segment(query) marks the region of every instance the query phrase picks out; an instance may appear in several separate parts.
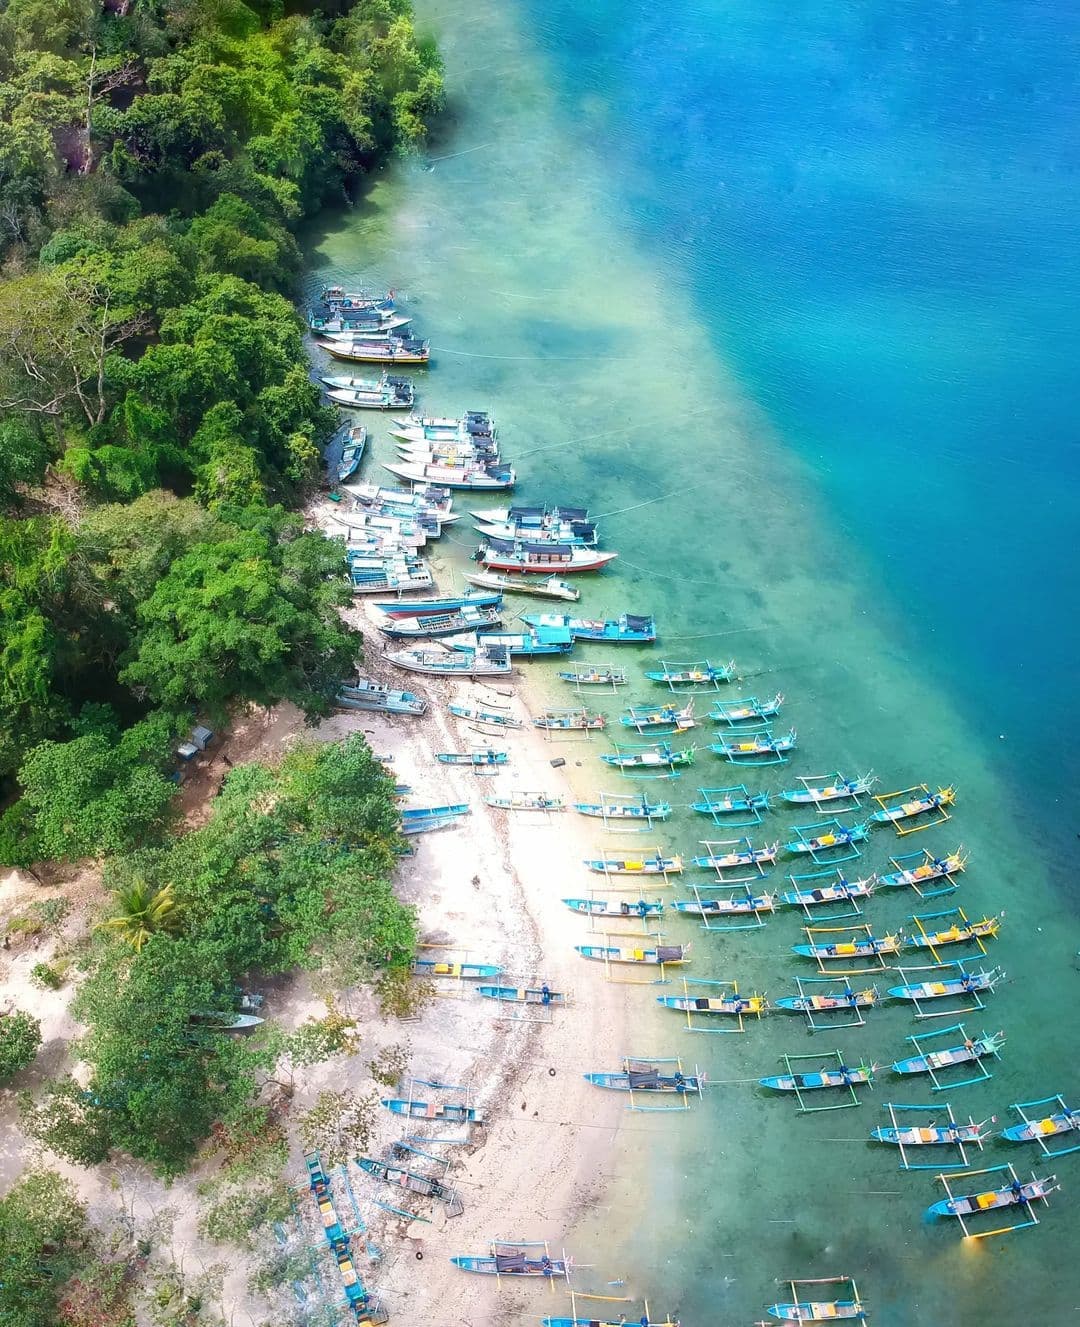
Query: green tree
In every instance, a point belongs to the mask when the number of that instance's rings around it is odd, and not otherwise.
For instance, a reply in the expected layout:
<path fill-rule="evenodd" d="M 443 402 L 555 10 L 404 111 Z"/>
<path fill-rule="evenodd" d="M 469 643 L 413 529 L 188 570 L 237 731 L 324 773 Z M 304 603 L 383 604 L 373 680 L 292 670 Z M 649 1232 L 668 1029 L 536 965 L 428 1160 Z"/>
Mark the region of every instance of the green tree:
<path fill-rule="evenodd" d="M 177 904 L 172 883 L 155 888 L 142 878 L 136 878 L 128 885 L 119 887 L 115 892 L 117 913 L 99 925 L 113 932 L 138 953 L 154 934 L 175 935 L 181 928 L 181 914 Z"/>
<path fill-rule="evenodd" d="M 40 1021 L 22 1010 L 13 1013 L 0 1015 L 0 1084 L 5 1083 L 17 1073 L 31 1064 L 36 1057 L 41 1041 Z"/>
<path fill-rule="evenodd" d="M 53 1171 L 32 1170 L 23 1175 L 0 1202 L 0 1306 L 0 1321 L 13 1327 L 55 1327 L 58 1289 L 76 1267 L 86 1218 L 70 1185 Z"/>

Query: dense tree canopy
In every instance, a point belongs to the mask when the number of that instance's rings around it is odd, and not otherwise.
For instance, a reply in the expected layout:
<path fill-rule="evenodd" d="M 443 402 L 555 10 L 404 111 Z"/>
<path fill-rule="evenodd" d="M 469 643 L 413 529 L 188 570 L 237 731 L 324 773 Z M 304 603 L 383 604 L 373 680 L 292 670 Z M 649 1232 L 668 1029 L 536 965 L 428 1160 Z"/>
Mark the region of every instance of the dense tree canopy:
<path fill-rule="evenodd" d="M 55 1327 L 58 1290 L 74 1268 L 86 1218 L 70 1185 L 54 1172 L 31 1171 L 24 1175 L 0 1202 L 0 1263 L 4 1269 L 0 1279 L 0 1321 L 13 1327 Z"/>

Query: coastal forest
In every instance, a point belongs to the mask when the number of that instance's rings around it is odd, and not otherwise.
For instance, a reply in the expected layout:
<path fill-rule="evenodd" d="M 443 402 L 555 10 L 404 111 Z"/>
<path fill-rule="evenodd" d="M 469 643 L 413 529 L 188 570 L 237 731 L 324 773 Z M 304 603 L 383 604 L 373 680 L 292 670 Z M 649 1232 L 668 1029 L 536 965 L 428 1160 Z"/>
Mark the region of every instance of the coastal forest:
<path fill-rule="evenodd" d="M 333 1015 L 292 1035 L 235 1041 L 215 1030 L 205 1014 L 230 1006 L 250 975 L 318 971 L 329 987 L 373 981 L 390 1002 L 403 999 L 416 919 L 389 887 L 399 845 L 394 783 L 358 736 L 338 745 L 297 742 L 279 762 L 236 765 L 198 825 L 185 827 L 178 812 L 175 747 L 196 721 L 223 727 L 243 709 L 292 701 L 312 723 L 327 713 L 341 677 L 355 670 L 361 641 L 338 612 L 351 598 L 341 546 L 305 529 L 298 510 L 323 473 L 322 448 L 337 423 L 310 379 L 295 302 L 303 258 L 295 235 L 303 220 L 355 197 L 388 154 L 418 150 L 444 99 L 438 52 L 415 29 L 408 0 L 329 0 L 318 7 L 278 0 L 5 0 L 0 15 L 0 860 L 42 881 L 90 859 L 101 872 L 96 920 L 64 971 L 38 963 L 36 981 L 77 986 L 72 1012 L 86 1030 L 60 1074 L 20 1100 L 26 1136 L 79 1167 L 127 1156 L 170 1180 L 212 1145 L 235 1184 L 218 1224 L 253 1222 L 251 1176 L 266 1221 L 281 1196 L 267 1177 L 284 1162 L 283 1138 L 257 1097 L 269 1075 L 343 1048 L 353 1030 Z M 101 1253 L 66 1180 L 33 1166 L 0 1202 L 0 1321 L 18 1326 L 131 1323 L 132 1259 Z M 10 1006 L 0 1016 L 0 1086 L 34 1062 L 41 1036 L 34 1017 Z M 58 924 L 67 900 L 53 895 L 9 923 L 5 945 Z M 157 1285 L 154 1322 L 203 1322 L 184 1287 Z"/>

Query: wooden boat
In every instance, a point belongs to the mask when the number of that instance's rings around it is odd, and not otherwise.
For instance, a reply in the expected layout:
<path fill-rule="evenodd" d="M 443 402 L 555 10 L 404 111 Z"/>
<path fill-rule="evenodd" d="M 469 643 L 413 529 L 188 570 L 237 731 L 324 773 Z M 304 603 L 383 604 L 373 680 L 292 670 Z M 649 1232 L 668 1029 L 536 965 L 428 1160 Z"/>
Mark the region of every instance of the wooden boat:
<path fill-rule="evenodd" d="M 572 546 L 593 547 L 598 543 L 599 537 L 596 525 L 587 521 L 560 521 L 544 526 L 524 526 L 512 523 L 493 523 L 481 521 L 476 523 L 475 529 L 485 539 L 496 538 L 512 540 L 525 539 L 535 543 L 564 543 Z"/>
<path fill-rule="evenodd" d="M 414 337 L 389 334 L 375 338 L 355 336 L 347 340 L 338 340 L 328 337 L 317 339 L 316 345 L 336 359 L 349 362 L 397 364 L 427 364 L 430 359 L 430 347 L 428 342 Z"/>
<path fill-rule="evenodd" d="M 921 795 L 897 805 L 882 806 L 870 816 L 874 822 L 892 824 L 944 809 L 954 804 L 956 795 L 955 788 L 939 788 L 936 792 L 927 791 Z"/>
<path fill-rule="evenodd" d="M 490 1255 L 456 1256 L 450 1259 L 452 1264 L 465 1271 L 487 1275 L 523 1277 L 566 1278 L 569 1268 L 569 1259 L 553 1257 L 547 1252 L 547 1245 L 543 1243 L 515 1242 L 498 1242 L 492 1244 Z"/>
<path fill-rule="evenodd" d="M 561 901 L 572 910 L 591 916 L 628 917 L 645 917 L 662 913 L 664 906 L 661 900 L 650 901 L 642 899 L 633 902 L 595 899 L 565 898 Z"/>
<path fill-rule="evenodd" d="M 1080 1133 L 1080 1111 L 1074 1111 L 1066 1105 L 1062 1097 L 1058 1095 L 1034 1102 L 1018 1103 L 1012 1107 L 1022 1114 L 1022 1123 L 1008 1127 L 1002 1131 L 1001 1138 L 1011 1142 L 1021 1142 L 1036 1141 L 1050 1155 L 1062 1155 L 1077 1148 L 1062 1149 L 1052 1153 L 1046 1148 L 1045 1139 L 1076 1131 Z M 1052 1103 L 1060 1108 L 1050 1115 L 1039 1118 L 1027 1118 L 1026 1107 L 1043 1106 Z"/>
<path fill-rule="evenodd" d="M 558 671 L 557 676 L 560 680 L 572 683 L 576 685 L 600 685 L 614 687 L 625 684 L 627 680 L 627 675 L 624 669 L 608 667 L 585 666 L 575 670 Z"/>
<path fill-rule="evenodd" d="M 348 439 L 342 449 L 341 458 L 337 467 L 337 474 L 339 482 L 343 482 L 356 472 L 361 462 L 367 441 L 367 429 L 361 428 L 357 430 L 350 430 Z"/>
<path fill-rule="evenodd" d="M 776 1007 L 789 1012 L 812 1014 L 874 1007 L 879 1002 L 879 995 L 876 986 L 859 991 L 846 987 L 838 993 L 805 993 L 795 996 L 780 997 L 775 1001 Z"/>
<path fill-rule="evenodd" d="M 452 1202 L 456 1199 L 455 1191 L 435 1178 L 414 1173 L 373 1158 L 358 1157 L 355 1162 L 364 1172 L 385 1183 L 424 1196 L 431 1197 L 439 1201 Z"/>
<path fill-rule="evenodd" d="M 420 716 L 426 712 L 427 701 L 411 692 L 390 689 L 384 685 L 361 677 L 355 683 L 341 684 L 337 700 L 344 708 Z"/>
<path fill-rule="evenodd" d="M 391 463 L 384 462 L 382 467 L 399 478 L 415 483 L 432 483 L 446 488 L 476 491 L 508 489 L 513 487 L 516 481 L 516 473 L 512 468 L 496 466 L 486 467 L 478 465 L 466 466 L 454 466 L 435 463 L 413 462 Z"/>
<path fill-rule="evenodd" d="M 409 441 L 439 441 L 478 438 L 494 439 L 498 433 L 491 415 L 487 411 L 468 411 L 460 417 L 430 417 L 414 415 L 394 418 L 395 429 L 390 431 L 393 437 Z"/>
<path fill-rule="evenodd" d="M 630 859 L 615 857 L 606 857 L 599 859 L 586 859 L 585 864 L 590 871 L 604 874 L 657 875 L 678 874 L 684 870 L 683 859 L 677 855 L 666 857 L 657 855 L 651 858 Z"/>
<path fill-rule="evenodd" d="M 481 767 L 507 764 L 509 757 L 507 752 L 489 749 L 469 752 L 447 752 L 437 753 L 437 759 L 440 763 Z"/>
<path fill-rule="evenodd" d="M 343 287 L 336 285 L 328 285 L 321 290 L 319 297 L 319 302 L 334 310 L 354 312 L 374 311 L 382 313 L 392 313 L 396 310 L 395 293 L 392 289 L 379 296 L 366 291 L 354 292 L 346 292 Z"/>
<path fill-rule="evenodd" d="M 874 1141 L 902 1147 L 917 1146 L 975 1145 L 981 1147 L 984 1140 L 984 1123 L 966 1123 L 956 1122 L 943 1125 L 917 1126 L 878 1126 L 870 1131 L 870 1138 Z"/>
<path fill-rule="evenodd" d="M 849 800 L 868 793 L 877 781 L 873 775 L 869 774 L 853 779 L 847 779 L 838 774 L 814 780 L 808 778 L 802 781 L 802 786 L 796 789 L 782 790 L 780 796 L 784 801 L 794 804 L 812 804 L 825 803 L 837 800 Z"/>
<path fill-rule="evenodd" d="M 401 831 L 404 835 L 409 836 L 445 827 L 471 812 L 467 803 L 437 807 L 403 809 L 401 815 Z"/>
<path fill-rule="evenodd" d="M 1043 1178 L 1034 1178 L 1030 1181 L 1020 1181 L 1016 1179 L 1010 1184 L 997 1189 L 970 1195 L 959 1195 L 941 1200 L 931 1205 L 927 1210 L 927 1215 L 937 1217 L 964 1217 L 991 1210 L 995 1210 L 1020 1205 L 1028 1205 L 1044 1198 L 1059 1187 L 1054 1175 Z"/>
<path fill-rule="evenodd" d="M 533 726 L 546 731 L 594 731 L 603 730 L 606 725 L 606 718 L 601 714 L 592 714 L 584 709 L 579 710 L 552 710 L 532 719 Z"/>
<path fill-rule="evenodd" d="M 879 884 L 886 887 L 920 887 L 937 879 L 941 879 L 964 870 L 967 861 L 958 848 L 957 852 L 946 857 L 936 857 L 926 854 L 912 854 L 920 860 L 920 864 L 913 868 L 902 868 L 879 877 Z"/>
<path fill-rule="evenodd" d="M 628 1319 L 624 1316 L 617 1320 L 608 1318 L 603 1319 L 572 1317 L 546 1316 L 541 1319 L 541 1327 L 627 1327 Z M 679 1323 L 668 1318 L 661 1321 L 654 1320 L 646 1313 L 642 1318 L 633 1320 L 633 1327 L 679 1327 Z"/>
<path fill-rule="evenodd" d="M 525 532 L 540 531 L 562 524 L 587 522 L 589 517 L 588 508 L 558 504 L 544 507 L 529 507 L 518 505 L 502 508 L 491 508 L 471 511 L 470 515 L 481 525 L 508 525 Z"/>
<path fill-rule="evenodd" d="M 482 985 L 476 988 L 478 994 L 484 997 L 504 1002 L 542 1005 L 563 1005 L 568 1001 L 564 992 L 552 991 L 546 984 L 538 987 L 515 987 Z"/>
<path fill-rule="evenodd" d="M 565 574 L 599 570 L 619 556 L 616 552 L 563 544 L 547 544 L 490 538 L 477 550 L 476 560 L 490 569 L 534 575 Z"/>
<path fill-rule="evenodd" d="M 695 726 L 693 700 L 680 708 L 670 705 L 658 706 L 628 706 L 626 714 L 620 717 L 620 723 L 639 732 L 651 729 L 673 729 L 679 732 L 685 731 Z"/>
<path fill-rule="evenodd" d="M 426 615 L 417 614 L 392 618 L 379 625 L 379 630 L 391 639 L 435 638 L 473 632 L 485 626 L 497 625 L 500 621 L 498 608 L 464 607 L 448 612 Z"/>
<path fill-rule="evenodd" d="M 453 513 L 453 497 L 451 491 L 432 485 L 406 489 L 366 483 L 350 485 L 348 491 L 363 507 L 383 509 L 389 512 L 412 516 L 419 519 L 426 514 L 436 519 L 443 524 L 452 523 L 460 519 L 460 513 Z"/>
<path fill-rule="evenodd" d="M 543 657 L 570 653 L 574 643 L 567 632 L 551 628 L 527 629 L 523 632 L 501 632 L 485 631 L 476 638 L 483 645 L 501 648 L 513 657 Z"/>
<path fill-rule="evenodd" d="M 785 851 L 794 855 L 806 854 L 811 855 L 829 849 L 843 847 L 867 841 L 870 837 L 870 826 L 868 822 L 860 825 L 847 826 L 839 825 L 826 833 L 794 840 L 785 845 Z"/>
<path fill-rule="evenodd" d="M 688 995 L 655 997 L 661 1006 L 693 1014 L 729 1015 L 739 1017 L 752 1014 L 759 1016 L 767 1010 L 769 1002 L 761 995 L 743 996 L 734 994 L 717 997 L 699 997 Z"/>
<path fill-rule="evenodd" d="M 801 889 L 785 892 L 782 896 L 783 904 L 803 908 L 872 897 L 876 881 L 874 875 L 862 880 L 849 881 L 841 876 L 834 884 L 808 889 Z"/>
<path fill-rule="evenodd" d="M 558 812 L 566 810 L 563 798 L 539 792 L 516 792 L 507 796 L 493 795 L 484 798 L 485 804 L 495 809 L 514 811 Z"/>
<path fill-rule="evenodd" d="M 745 789 L 736 790 L 738 795 L 732 795 L 732 790 L 721 790 L 699 789 L 706 800 L 690 804 L 690 809 L 695 812 L 711 816 L 726 814 L 752 814 L 755 818 L 755 824 L 760 822 L 760 813 L 769 809 L 769 792 L 751 794 Z"/>
<path fill-rule="evenodd" d="M 381 1104 L 392 1113 L 412 1118 L 483 1124 L 482 1112 L 477 1108 L 461 1103 L 438 1103 L 421 1100 L 395 1099 L 381 1099 Z"/>
<path fill-rule="evenodd" d="M 324 377 L 320 380 L 328 389 L 328 396 L 338 403 L 356 409 L 386 410 L 411 406 L 415 395 L 413 385 L 409 379 L 383 373 L 377 380 L 348 376 L 336 376 Z"/>
<path fill-rule="evenodd" d="M 614 753 L 602 753 L 599 758 L 607 765 L 622 769 L 646 769 L 665 768 L 672 769 L 686 767 L 692 764 L 696 750 L 693 746 L 678 751 L 665 742 L 661 742 L 636 750 L 618 750 Z"/>
<path fill-rule="evenodd" d="M 426 563 L 417 564 L 393 556 L 366 560 L 355 560 L 350 563 L 349 570 L 353 594 L 400 593 L 418 592 L 430 589 L 434 584 L 434 578 Z"/>
<path fill-rule="evenodd" d="M 734 659 L 723 665 L 714 665 L 707 660 L 699 663 L 679 664 L 665 664 L 661 670 L 646 671 L 644 676 L 649 680 L 675 686 L 713 685 L 720 682 L 730 682 L 736 674 L 736 667 Z"/>
<path fill-rule="evenodd" d="M 643 796 L 640 802 L 628 804 L 615 802 L 585 803 L 573 803 L 573 809 L 584 816 L 608 819 L 652 820 L 669 818 L 672 810 L 671 804 L 664 802 L 651 803 Z"/>
<path fill-rule="evenodd" d="M 734 894 L 726 898 L 703 898 L 699 896 L 692 900 L 680 900 L 673 903 L 674 910 L 683 914 L 703 917 L 753 915 L 775 912 L 777 902 L 777 894 L 765 894 L 757 897 L 747 893 L 741 896 Z"/>
<path fill-rule="evenodd" d="M 792 729 L 785 735 L 774 735 L 768 729 L 758 734 L 731 738 L 722 737 L 716 742 L 709 745 L 710 750 L 735 763 L 783 763 L 787 753 L 794 749 L 797 739 L 796 730 Z"/>
<path fill-rule="evenodd" d="M 608 963 L 654 966 L 667 966 L 680 964 L 690 961 L 685 957 L 689 947 L 680 945 L 658 946 L 647 948 L 589 945 L 579 945 L 574 947 L 579 954 L 586 959 Z"/>
<path fill-rule="evenodd" d="M 870 935 L 863 937 L 853 937 L 851 941 L 820 944 L 813 943 L 793 945 L 790 951 L 801 957 L 828 960 L 840 958 L 874 957 L 886 954 L 894 954 L 899 952 L 903 941 L 902 933 L 886 934 L 879 938 Z"/>
<path fill-rule="evenodd" d="M 951 944 L 975 942 L 982 939 L 996 936 L 1000 926 L 1000 917 L 986 917 L 977 921 L 965 921 L 961 924 L 956 924 L 934 933 L 913 934 L 909 938 L 909 943 L 914 947 L 934 949 Z"/>
<path fill-rule="evenodd" d="M 404 601 L 399 599 L 376 602 L 372 606 L 386 616 L 392 618 L 404 618 L 422 615 L 426 616 L 459 611 L 465 608 L 499 608 L 503 600 L 500 593 L 480 596 L 443 597 L 445 598 Z"/>
<path fill-rule="evenodd" d="M 397 442 L 398 462 L 414 464 L 435 464 L 458 468 L 492 468 L 500 463 L 500 450 L 497 444 L 479 444 L 472 442 L 441 443 L 422 445 Z"/>
<path fill-rule="evenodd" d="M 715 721 L 734 725 L 747 721 L 763 721 L 775 717 L 781 709 L 784 699 L 783 694 L 778 692 L 771 700 L 761 700 L 756 697 L 727 701 L 714 701 L 709 716 Z"/>
<path fill-rule="evenodd" d="M 232 1011 L 202 1011 L 189 1014 L 189 1023 L 202 1025 L 215 1031 L 249 1031 L 264 1022 L 264 1018 L 248 1013 L 239 1013 Z"/>
<path fill-rule="evenodd" d="M 523 620 L 533 626 L 559 627 L 567 629 L 574 640 L 613 643 L 648 643 L 656 640 L 655 620 L 650 616 L 624 614 L 613 620 L 589 620 L 561 614 L 523 614 Z"/>
<path fill-rule="evenodd" d="M 585 1073 L 584 1078 L 593 1085 L 605 1089 L 629 1092 L 652 1092 L 701 1095 L 704 1084 L 703 1076 L 698 1074 L 684 1074 L 679 1069 L 671 1073 L 663 1073 L 650 1062 L 628 1061 L 624 1071 Z"/>
<path fill-rule="evenodd" d="M 493 572 L 478 572 L 465 575 L 465 580 L 471 584 L 482 588 L 529 595 L 540 598 L 573 601 L 580 600 L 580 591 L 554 576 L 549 577 L 542 581 L 532 581 L 524 578 L 498 574 Z"/>
<path fill-rule="evenodd" d="M 448 712 L 455 717 L 477 723 L 512 729 L 521 729 L 523 725 L 522 721 L 504 712 L 488 709 L 480 705 L 472 705 L 456 703 L 449 703 Z"/>
<path fill-rule="evenodd" d="M 917 1056 L 907 1058 L 893 1063 L 892 1068 L 895 1073 L 905 1075 L 932 1073 L 939 1069 L 973 1062 L 990 1055 L 996 1055 L 1005 1038 L 1004 1032 L 985 1034 L 976 1039 L 969 1038 L 961 1045 L 937 1051 L 928 1051 Z"/>
<path fill-rule="evenodd" d="M 789 1092 L 849 1087 L 860 1085 L 871 1085 L 873 1081 L 874 1066 L 849 1067 L 841 1064 L 836 1070 L 824 1069 L 818 1072 L 802 1074 L 784 1074 L 765 1077 L 758 1080 L 760 1085 L 774 1091 Z"/>
<path fill-rule="evenodd" d="M 409 671 L 436 676 L 508 676 L 513 672 L 509 654 L 504 648 L 493 646 L 481 646 L 480 648 L 451 651 L 439 651 L 417 648 L 389 653 L 385 656 L 388 662 Z"/>
<path fill-rule="evenodd" d="M 415 975 L 450 977 L 464 979 L 489 979 L 499 976 L 503 969 L 497 965 L 478 963 L 448 962 L 430 960 L 414 959 L 410 968 Z"/>
<path fill-rule="evenodd" d="M 770 1315 L 784 1321 L 809 1322 L 843 1319 L 862 1319 L 867 1316 L 863 1305 L 857 1301 L 831 1301 L 827 1302 L 802 1302 L 772 1305 L 767 1308 Z"/>
<path fill-rule="evenodd" d="M 779 849 L 779 842 L 755 849 L 747 840 L 740 840 L 749 846 L 721 854 L 712 853 L 708 855 L 693 857 L 693 864 L 698 868 L 723 870 L 749 866 L 759 866 L 775 862 Z"/>
<path fill-rule="evenodd" d="M 998 969 L 973 973 L 965 972 L 955 977 L 943 980 L 909 983 L 889 989 L 887 993 L 891 998 L 911 1000 L 915 1002 L 970 994 L 975 995 L 992 990 L 1003 974 Z"/>

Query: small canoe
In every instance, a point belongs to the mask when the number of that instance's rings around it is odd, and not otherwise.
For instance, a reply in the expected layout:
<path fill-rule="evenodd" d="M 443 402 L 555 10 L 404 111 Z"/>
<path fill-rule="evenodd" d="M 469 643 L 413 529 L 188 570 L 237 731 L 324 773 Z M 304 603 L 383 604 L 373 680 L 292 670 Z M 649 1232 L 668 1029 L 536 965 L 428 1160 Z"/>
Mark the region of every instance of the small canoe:
<path fill-rule="evenodd" d="M 770 1315 L 783 1321 L 806 1322 L 829 1321 L 839 1319 L 865 1319 L 866 1313 L 862 1304 L 857 1301 L 831 1301 L 829 1302 L 802 1302 L 772 1305 L 767 1308 Z"/>
<path fill-rule="evenodd" d="M 591 916 L 630 917 L 643 917 L 663 913 L 664 906 L 662 900 L 650 901 L 641 898 L 635 902 L 576 898 L 565 898 L 561 901 L 572 910 Z"/>
<path fill-rule="evenodd" d="M 684 869 L 683 859 L 676 855 L 669 857 L 659 857 L 634 859 L 620 858 L 586 859 L 585 864 L 588 869 L 595 872 L 605 874 L 648 875 L 653 874 L 661 875 L 681 873 Z"/>
<path fill-rule="evenodd" d="M 784 699 L 783 693 L 777 693 L 771 700 L 764 700 L 754 697 L 728 701 L 715 700 L 708 716 L 715 721 L 734 725 L 748 721 L 763 721 L 774 717 L 780 712 Z"/>
<path fill-rule="evenodd" d="M 698 997 L 685 995 L 656 997 L 658 1004 L 664 1007 L 690 1013 L 737 1016 L 750 1015 L 759 1015 L 765 1012 L 769 1005 L 763 996 L 743 996 L 733 995 L 718 997 Z"/>
<path fill-rule="evenodd" d="M 508 752 L 489 750 L 485 751 L 463 752 L 447 752 L 437 753 L 437 760 L 445 764 L 481 767 L 506 764 L 509 758 Z"/>
<path fill-rule="evenodd" d="M 487 709 L 482 706 L 452 703 L 448 705 L 448 712 L 455 717 L 476 723 L 512 729 L 519 729 L 523 727 L 522 721 L 506 713 L 500 711 Z"/>
<path fill-rule="evenodd" d="M 951 944 L 975 942 L 985 938 L 992 938 L 997 935 L 1000 925 L 1000 918 L 995 916 L 982 919 L 978 921 L 954 925 L 934 933 L 914 934 L 909 937 L 909 943 L 914 947 L 935 949 Z"/>
<path fill-rule="evenodd" d="M 785 851 L 791 855 L 811 854 L 866 841 L 870 838 L 870 824 L 842 826 L 821 835 L 801 838 L 785 844 Z"/>
<path fill-rule="evenodd" d="M 947 1067 L 973 1062 L 990 1055 L 996 1055 L 1005 1038 L 1003 1032 L 974 1039 L 970 1038 L 962 1045 L 938 1051 L 928 1052 L 892 1063 L 892 1070 L 900 1075 L 928 1074 Z"/>
<path fill-rule="evenodd" d="M 403 823 L 407 824 L 412 821 L 421 820 L 429 817 L 450 815 L 461 816 L 469 814 L 470 808 L 468 804 L 447 804 L 437 806 L 413 808 L 406 808 L 401 813 Z"/>
<path fill-rule="evenodd" d="M 515 987 L 482 985 L 476 988 L 478 994 L 484 997 L 504 1002 L 542 1005 L 564 1005 L 567 999 L 564 993 L 552 990 L 545 985 L 538 987 Z"/>
<path fill-rule="evenodd" d="M 682 964 L 689 961 L 685 956 L 690 946 L 675 945 L 671 946 L 657 946 L 653 948 L 626 948 L 614 946 L 580 945 L 573 947 L 581 956 L 590 960 L 611 963 L 654 966 Z"/>
<path fill-rule="evenodd" d="M 518 793 L 505 796 L 496 795 L 484 797 L 485 804 L 495 809 L 514 811 L 557 812 L 566 810 L 564 800 L 560 797 L 539 793 Z"/>
<path fill-rule="evenodd" d="M 478 963 L 446 962 L 415 959 L 411 966 L 414 975 L 450 977 L 465 979 L 489 979 L 499 976 L 503 969 L 497 965 Z"/>
<path fill-rule="evenodd" d="M 900 1147 L 950 1145 L 981 1145 L 984 1139 L 981 1123 L 920 1126 L 879 1126 L 870 1131 L 871 1140 Z"/>
<path fill-rule="evenodd" d="M 381 1105 L 393 1113 L 413 1118 L 473 1123 L 483 1123 L 482 1113 L 478 1108 L 459 1103 L 439 1103 L 420 1100 L 396 1099 L 381 1099 Z"/>
<path fill-rule="evenodd" d="M 831 1012 L 852 1009 L 870 1008 L 876 1005 L 880 999 L 876 986 L 862 991 L 856 991 L 849 989 L 836 993 L 805 994 L 781 997 L 774 1001 L 777 1007 L 786 1011 L 810 1014 L 818 1012 Z"/>
<path fill-rule="evenodd" d="M 575 670 L 558 671 L 557 675 L 560 680 L 572 683 L 576 685 L 599 685 L 615 687 L 626 684 L 627 678 L 626 670 L 618 668 L 604 667 L 586 667 Z"/>
<path fill-rule="evenodd" d="M 650 803 L 644 799 L 640 803 L 624 804 L 613 802 L 589 803 L 573 803 L 574 810 L 583 815 L 595 818 L 641 820 L 666 819 L 671 815 L 672 808 L 670 804 L 662 802 Z"/>
<path fill-rule="evenodd" d="M 457 1256 L 450 1258 L 452 1264 L 464 1271 L 486 1275 L 552 1278 L 565 1278 L 568 1273 L 568 1260 L 552 1257 L 546 1253 L 537 1255 L 537 1246 L 528 1244 L 516 1245 L 510 1243 L 494 1245 L 491 1255 Z"/>
<path fill-rule="evenodd" d="M 841 1088 L 872 1083 L 874 1071 L 873 1066 L 862 1066 L 854 1068 L 841 1066 L 835 1070 L 825 1069 L 818 1072 L 805 1074 L 784 1074 L 765 1077 L 758 1080 L 760 1085 L 772 1090 L 784 1092 L 806 1091 L 833 1088 Z"/>
<path fill-rule="evenodd" d="M 927 1210 L 927 1215 L 937 1217 L 962 1217 L 1023 1204 L 1028 1205 L 1043 1198 L 1058 1188 L 1055 1175 L 1040 1179 L 1036 1178 L 1026 1182 L 1017 1181 L 998 1189 L 976 1194 L 947 1198 L 933 1204 Z"/>
<path fill-rule="evenodd" d="M 672 906 L 677 912 L 687 915 L 706 917 L 743 915 L 775 912 L 777 904 L 777 895 L 771 894 L 756 896 L 746 895 L 733 895 L 727 898 L 683 900 L 675 901 Z"/>
<path fill-rule="evenodd" d="M 602 731 L 606 726 L 606 717 L 600 713 L 592 714 L 584 710 L 570 710 L 568 711 L 550 711 L 543 715 L 532 719 L 533 726 L 543 730 L 554 731 Z"/>
<path fill-rule="evenodd" d="M 895 933 L 878 938 L 871 936 L 856 938 L 846 942 L 822 944 L 799 944 L 791 947 L 791 951 L 800 957 L 827 960 L 842 958 L 853 958 L 872 957 L 899 952 L 903 939 L 902 933 Z"/>
<path fill-rule="evenodd" d="M 364 1157 L 357 1157 L 357 1164 L 364 1172 L 385 1183 L 420 1195 L 432 1197 L 440 1201 L 453 1201 L 454 1191 L 433 1177 L 417 1174 L 376 1159 Z"/>
<path fill-rule="evenodd" d="M 1003 974 L 996 969 L 990 972 L 966 973 L 961 976 L 940 981 L 931 981 L 912 983 L 890 988 L 887 993 L 892 998 L 919 1001 L 992 991 L 997 982 Z"/>

